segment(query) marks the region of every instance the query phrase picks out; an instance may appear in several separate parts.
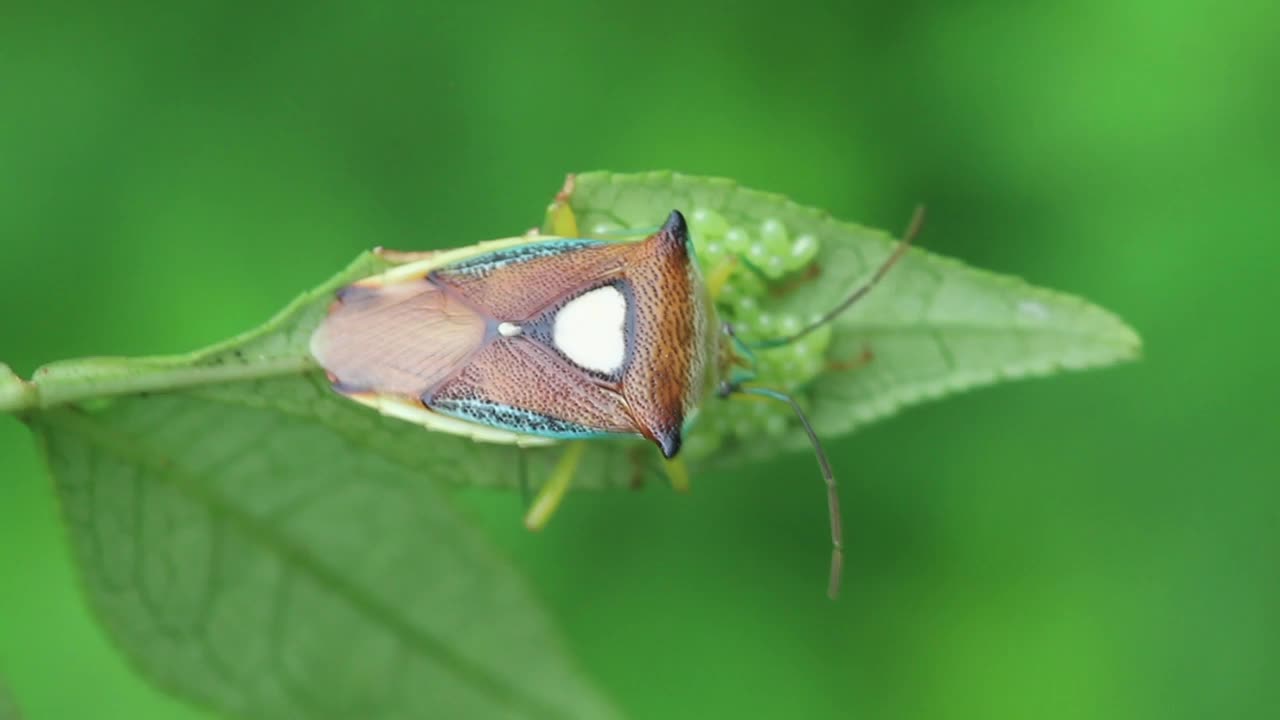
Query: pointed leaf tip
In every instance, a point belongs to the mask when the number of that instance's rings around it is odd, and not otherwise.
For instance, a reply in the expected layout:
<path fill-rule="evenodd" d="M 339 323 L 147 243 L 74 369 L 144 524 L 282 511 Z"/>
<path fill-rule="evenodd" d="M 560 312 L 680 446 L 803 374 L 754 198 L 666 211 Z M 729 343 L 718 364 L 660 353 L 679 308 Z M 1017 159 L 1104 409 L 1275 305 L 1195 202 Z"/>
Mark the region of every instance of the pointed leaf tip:
<path fill-rule="evenodd" d="M 1135 330 L 1114 314 L 1084 299 L 976 268 L 917 246 L 911 248 L 867 297 L 836 319 L 824 359 L 833 367 L 858 366 L 854 371 L 825 371 L 796 391 L 808 402 L 817 432 L 829 438 L 892 414 L 902 407 L 1003 380 L 1099 367 L 1140 357 L 1142 342 Z M 811 318 L 837 305 L 855 287 L 863 283 L 893 250 L 896 241 L 885 232 L 834 219 L 821 210 L 803 206 L 780 195 L 741 187 L 729 180 L 661 172 L 632 174 L 578 173 L 568 201 L 582 225 L 617 224 L 634 227 L 650 226 L 674 206 L 701 223 L 691 229 L 702 258 L 736 243 L 775 286 L 788 291 L 758 294 L 759 316 Z M 793 424 L 782 441 L 759 442 L 762 430 L 713 406 L 704 410 L 703 433 L 720 432 L 734 442 L 733 450 L 714 454 L 716 464 L 739 463 L 778 452 L 779 446 L 802 447 L 806 440 Z M 815 253 L 808 277 L 782 265 L 775 273 L 765 264 L 770 243 L 785 249 L 789 241 L 794 253 Z M 784 346 L 761 354 L 781 365 L 795 361 Z M 737 308 L 722 301 L 721 313 L 738 324 Z M 695 446 L 716 447 L 720 442 L 699 442 L 697 428 L 689 439 Z M 761 282 L 748 276 L 737 282 Z"/>

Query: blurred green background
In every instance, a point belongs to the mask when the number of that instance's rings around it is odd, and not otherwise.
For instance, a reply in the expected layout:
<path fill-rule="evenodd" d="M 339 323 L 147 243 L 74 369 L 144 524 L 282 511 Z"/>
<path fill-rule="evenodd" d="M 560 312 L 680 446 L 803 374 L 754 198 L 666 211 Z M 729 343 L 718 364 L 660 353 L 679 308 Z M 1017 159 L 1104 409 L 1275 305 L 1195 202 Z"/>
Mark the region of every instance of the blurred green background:
<path fill-rule="evenodd" d="M 1275 2 L 873 3 L 449 3 L 132 2 L 5 6 L 0 28 L 0 358 L 24 375 L 52 359 L 99 354 L 147 354 L 191 350 L 253 326 L 369 246 L 434 248 L 508 235 L 536 224 L 566 171 L 667 169 L 728 176 L 871 225 L 898 229 L 917 200 L 930 206 L 925 248 L 1088 297 L 1126 317 L 1146 338 L 1146 359 L 1118 369 L 1004 386 L 921 407 L 830 446 L 842 483 L 850 555 L 843 599 L 825 600 L 825 506 L 809 457 L 787 456 L 747 472 L 699 477 L 689 498 L 662 491 L 573 495 L 543 536 L 522 532 L 516 497 L 476 497 L 486 523 L 537 585 L 589 674 L 634 717 L 1164 718 L 1280 716 L 1280 394 L 1276 377 L 1280 91 Z M 50 488 L 25 428 L 0 417 L 0 671 L 30 718 L 195 718 L 203 715 L 137 680 L 83 607 Z"/>

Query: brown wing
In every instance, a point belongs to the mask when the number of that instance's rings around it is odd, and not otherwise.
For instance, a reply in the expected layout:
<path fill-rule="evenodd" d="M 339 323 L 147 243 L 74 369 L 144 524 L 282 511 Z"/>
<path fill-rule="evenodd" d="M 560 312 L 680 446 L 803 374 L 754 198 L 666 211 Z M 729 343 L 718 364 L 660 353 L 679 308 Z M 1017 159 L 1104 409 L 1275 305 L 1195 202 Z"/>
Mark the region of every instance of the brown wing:
<path fill-rule="evenodd" d="M 424 279 L 378 287 L 352 286 L 344 289 L 312 339 L 312 353 L 331 376 L 339 390 L 347 393 L 370 391 L 419 397 L 459 371 L 485 343 L 488 324 L 485 317 L 453 293 Z"/>
<path fill-rule="evenodd" d="M 526 328 L 521 338 L 500 338 L 472 359 L 464 373 L 442 385 L 428 404 L 475 420 L 535 433 L 574 434 L 575 426 L 607 432 L 636 432 L 655 441 L 669 457 L 679 449 L 683 419 L 693 410 L 704 390 L 709 320 L 688 246 L 684 218 L 675 212 L 661 230 L 642 242 L 597 244 L 586 240 L 516 248 L 434 271 L 431 277 L 500 321 L 516 323 Z M 630 309 L 626 342 L 628 359 L 619 373 L 603 378 L 574 365 L 549 340 L 556 309 L 566 301 L 605 282 L 624 287 Z"/>
<path fill-rule="evenodd" d="M 605 433 L 635 433 L 641 431 L 628 410 L 626 401 L 619 391 L 593 379 L 569 363 L 541 342 L 527 337 L 497 338 L 475 356 L 456 377 L 446 382 L 426 400 L 428 406 L 484 423 L 533 434 L 569 436 Z"/>
<path fill-rule="evenodd" d="M 354 286 L 345 290 L 313 339 L 313 353 L 343 393 L 389 393 L 417 399 L 431 409 L 488 426 L 541 436 L 580 437 L 604 433 L 636 433 L 654 440 L 669 458 L 678 450 L 683 419 L 693 410 L 704 384 L 708 314 L 703 306 L 682 216 L 674 211 L 663 229 L 641 243 L 601 243 L 584 240 L 554 240 L 507 248 L 435 269 L 424 279 L 378 287 Z M 608 373 L 577 365 L 554 340 L 557 313 L 566 303 L 607 282 L 628 297 L 623 365 Z"/>
<path fill-rule="evenodd" d="M 516 248 L 437 270 L 432 273 L 433 279 L 454 289 L 469 302 L 502 321 L 521 322 L 531 319 L 562 300 L 602 281 L 622 274 L 640 249 L 640 243 L 606 243 L 570 240 L 549 242 Z"/>

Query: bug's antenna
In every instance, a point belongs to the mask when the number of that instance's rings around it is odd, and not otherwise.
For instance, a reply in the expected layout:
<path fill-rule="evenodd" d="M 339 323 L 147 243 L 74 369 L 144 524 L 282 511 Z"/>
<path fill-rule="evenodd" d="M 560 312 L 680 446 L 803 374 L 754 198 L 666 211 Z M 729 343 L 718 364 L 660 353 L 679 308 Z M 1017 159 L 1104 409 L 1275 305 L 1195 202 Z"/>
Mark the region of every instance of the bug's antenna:
<path fill-rule="evenodd" d="M 828 593 L 829 597 L 834 600 L 837 596 L 841 582 L 843 563 L 843 537 L 836 480 L 820 441 L 811 424 L 795 399 L 789 395 L 772 389 L 727 384 L 721 388 L 721 395 L 737 393 L 759 396 L 779 401 L 788 404 L 798 417 L 812 445 L 820 467 L 827 491 L 832 548 Z"/>
<path fill-rule="evenodd" d="M 871 291 L 906 252 L 912 242 L 919 233 L 924 221 L 925 211 L 923 205 L 917 205 L 901 240 L 893 252 L 880 266 L 869 280 L 858 287 L 836 306 L 801 330 L 791 335 L 752 343 L 751 348 L 768 348 L 789 344 L 830 322 Z"/>

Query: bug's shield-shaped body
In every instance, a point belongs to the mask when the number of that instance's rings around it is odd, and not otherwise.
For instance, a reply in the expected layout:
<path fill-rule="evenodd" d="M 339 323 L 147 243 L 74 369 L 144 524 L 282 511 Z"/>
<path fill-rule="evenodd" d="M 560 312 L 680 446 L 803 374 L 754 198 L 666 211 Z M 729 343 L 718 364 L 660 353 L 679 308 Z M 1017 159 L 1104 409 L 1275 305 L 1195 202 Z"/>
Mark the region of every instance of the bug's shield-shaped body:
<path fill-rule="evenodd" d="M 552 238 L 504 242 L 449 252 L 346 286 L 312 338 L 312 352 L 339 391 L 389 414 L 445 431 L 485 440 L 523 444 L 611 435 L 638 435 L 654 441 L 668 458 L 678 452 L 685 423 L 692 418 L 708 386 L 709 361 L 715 354 L 712 310 L 699 277 L 683 217 L 674 211 L 662 229 L 640 242 Z"/>

